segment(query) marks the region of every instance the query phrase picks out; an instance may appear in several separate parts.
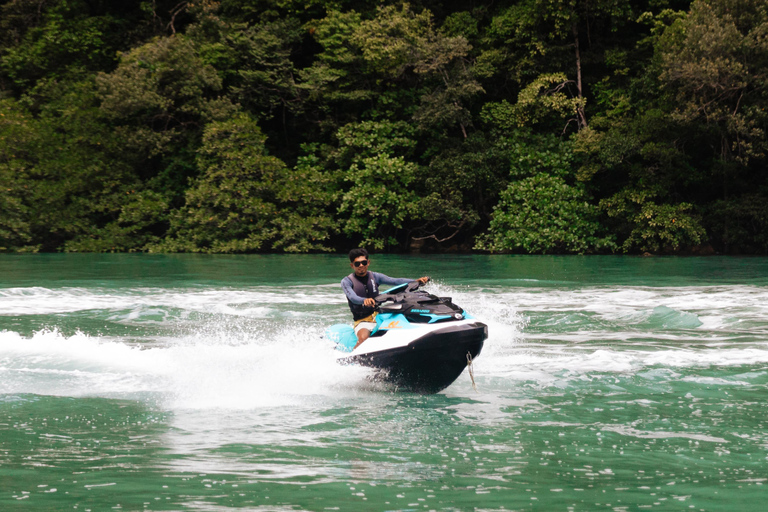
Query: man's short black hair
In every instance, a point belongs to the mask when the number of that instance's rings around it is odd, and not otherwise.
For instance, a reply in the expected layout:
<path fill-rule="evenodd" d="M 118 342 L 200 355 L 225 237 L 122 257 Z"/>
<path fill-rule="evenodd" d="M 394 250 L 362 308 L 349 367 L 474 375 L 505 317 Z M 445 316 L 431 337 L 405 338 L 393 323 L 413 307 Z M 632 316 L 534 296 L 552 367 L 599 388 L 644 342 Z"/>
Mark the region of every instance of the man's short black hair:
<path fill-rule="evenodd" d="M 354 248 L 356 249 L 352 249 L 349 253 L 349 258 L 351 263 L 352 262 L 357 258 L 361 256 L 364 256 L 367 260 L 369 257 L 369 255 L 366 249 L 360 248 Z"/>

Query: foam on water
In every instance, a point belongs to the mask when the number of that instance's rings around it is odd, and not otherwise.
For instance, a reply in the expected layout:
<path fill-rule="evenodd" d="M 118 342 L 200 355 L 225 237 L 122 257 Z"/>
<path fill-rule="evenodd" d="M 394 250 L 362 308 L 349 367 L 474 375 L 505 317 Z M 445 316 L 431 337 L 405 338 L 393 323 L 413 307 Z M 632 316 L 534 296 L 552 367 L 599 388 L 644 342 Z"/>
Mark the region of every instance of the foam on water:
<path fill-rule="evenodd" d="M 332 291 L 328 286 L 296 286 L 277 291 L 272 287 L 254 287 L 247 289 L 182 289 L 148 288 L 107 289 L 91 288 L 65 288 L 51 289 L 38 287 L 30 288 L 12 288 L 0 289 L 0 315 L 39 315 L 94 310 L 122 310 L 141 306 L 174 307 L 190 311 L 214 312 L 248 316 L 255 312 L 264 312 L 263 308 L 248 309 L 250 304 L 269 304 L 274 307 L 297 304 L 308 305 L 321 303 L 332 304 L 346 304 L 344 298 L 335 287 Z"/>
<path fill-rule="evenodd" d="M 0 290 L 0 316 L 49 315 L 54 326 L 57 318 L 85 318 L 134 325 L 158 324 L 165 329 L 160 335 L 99 335 L 93 332 L 64 335 L 54 327 L 24 335 L 11 330 L 0 332 L 0 393 L 31 393 L 67 396 L 113 396 L 150 397 L 179 408 L 252 408 L 306 402 L 318 395 L 335 395 L 364 388 L 368 370 L 338 366 L 333 349 L 319 337 L 325 325 L 348 319 L 339 285 L 286 287 L 283 291 L 268 287 L 198 289 L 128 288 L 124 289 L 72 288 L 13 288 Z M 436 295 L 453 297 L 454 301 L 489 326 L 489 338 L 474 368 L 480 382 L 502 382 L 501 387 L 512 387 L 525 380 L 546 385 L 597 373 L 635 375 L 658 368 L 673 369 L 718 366 L 743 366 L 768 363 L 768 339 L 765 319 L 768 315 L 768 289 L 746 286 L 667 288 L 637 288 L 595 287 L 572 290 L 544 288 L 507 289 L 455 287 L 436 282 L 428 290 Z"/>
<path fill-rule="evenodd" d="M 330 344 L 298 328 L 275 333 L 263 338 L 232 340 L 225 334 L 218 338 L 203 338 L 196 336 L 175 339 L 165 344 L 128 344 L 118 339 L 96 338 L 82 334 L 66 337 L 55 331 L 40 331 L 28 339 L 9 331 L 0 333 L 0 393 L 15 394 L 27 393 L 64 396 L 91 396 L 157 399 L 174 408 L 245 408 L 284 405 L 319 395 L 338 392 L 365 381 L 366 369 L 339 366 L 335 360 L 335 353 Z"/>
<path fill-rule="evenodd" d="M 574 290 L 542 288 L 526 288 L 511 292 L 502 290 L 499 294 L 501 300 L 516 304 L 526 311 L 548 313 L 574 311 L 593 313 L 606 320 L 632 319 L 636 315 L 662 307 L 697 315 L 700 319 L 705 318 L 712 325 L 717 325 L 738 319 L 743 322 L 753 321 L 762 323 L 768 315 L 768 288 L 742 285 L 730 286 L 670 287 L 586 287 Z"/>

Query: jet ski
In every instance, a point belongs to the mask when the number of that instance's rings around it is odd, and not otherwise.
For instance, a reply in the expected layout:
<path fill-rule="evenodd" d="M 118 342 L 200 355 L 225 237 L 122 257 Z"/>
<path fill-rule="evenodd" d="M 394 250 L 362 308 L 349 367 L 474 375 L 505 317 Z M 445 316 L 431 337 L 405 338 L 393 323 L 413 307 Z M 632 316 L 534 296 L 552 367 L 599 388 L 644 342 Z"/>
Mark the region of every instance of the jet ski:
<path fill-rule="evenodd" d="M 326 330 L 326 337 L 336 343 L 336 349 L 342 352 L 338 357 L 338 363 L 346 365 L 352 364 L 375 368 L 373 380 L 391 383 L 399 389 L 421 393 L 437 393 L 452 384 L 469 364 L 479 355 L 488 336 L 487 326 L 453 303 L 451 297 L 439 297 L 419 289 L 421 283 L 414 281 L 393 288 L 374 298 L 376 305 L 376 326 L 368 339 L 355 349 L 357 338 L 352 327 L 346 324 L 335 325 Z"/>

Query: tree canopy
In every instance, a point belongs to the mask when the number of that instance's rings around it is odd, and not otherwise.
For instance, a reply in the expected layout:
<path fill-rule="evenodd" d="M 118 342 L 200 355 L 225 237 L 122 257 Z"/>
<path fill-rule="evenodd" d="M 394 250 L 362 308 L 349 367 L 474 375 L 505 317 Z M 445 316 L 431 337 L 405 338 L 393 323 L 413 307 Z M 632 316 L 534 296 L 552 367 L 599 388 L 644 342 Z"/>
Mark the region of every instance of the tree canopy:
<path fill-rule="evenodd" d="M 497 253 L 768 253 L 768 5 L 762 0 L 509 0 L 498 2 L 377 2 L 266 0 L 111 2 L 99 0 L 0 0 L 0 251 L 283 252 L 337 251 L 361 244 L 379 251 L 481 251 Z"/>

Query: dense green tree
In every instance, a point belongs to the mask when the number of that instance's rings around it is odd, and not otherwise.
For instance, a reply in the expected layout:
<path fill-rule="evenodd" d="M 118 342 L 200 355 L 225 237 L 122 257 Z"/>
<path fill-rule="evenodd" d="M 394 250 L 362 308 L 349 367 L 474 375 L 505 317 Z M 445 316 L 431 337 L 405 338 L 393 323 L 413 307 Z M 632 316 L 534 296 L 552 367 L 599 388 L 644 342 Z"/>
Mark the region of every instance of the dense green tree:
<path fill-rule="evenodd" d="M 38 80 L 85 74 L 113 66 L 115 49 L 108 34 L 116 28 L 117 20 L 109 16 L 89 16 L 85 13 L 78 13 L 76 7 L 70 7 L 67 2 L 50 2 L 51 6 L 47 6 L 48 2 L 35 2 L 38 8 L 36 14 L 32 14 L 32 2 L 17 1 L 3 6 L 3 10 L 9 13 L 13 21 L 21 21 L 25 25 L 13 27 L 6 20 L 0 23 L 7 30 L 0 65 L 0 71 L 16 91 L 25 91 L 35 86 Z"/>
<path fill-rule="evenodd" d="M 601 227 L 598 221 L 599 209 L 590 204 L 582 186 L 568 185 L 563 178 L 546 174 L 538 175 L 513 182 L 501 195 L 501 199 L 494 212 L 487 235 L 479 238 L 476 248 L 494 252 L 558 253 L 566 252 L 579 253 L 603 251 L 615 247 L 611 237 L 599 236 Z"/>
<path fill-rule="evenodd" d="M 629 68 L 625 57 L 614 58 L 615 73 L 596 86 L 596 103 L 602 107 L 589 129 L 579 134 L 577 148 L 584 157 L 579 177 L 604 196 L 601 204 L 610 217 L 606 224 L 623 240 L 622 248 L 627 251 L 690 249 L 710 241 L 723 250 L 746 244 L 753 248 L 766 246 L 760 231 L 765 214 L 756 208 L 754 199 L 766 181 L 761 134 L 766 124 L 758 106 L 765 98 L 760 77 L 765 71 L 765 62 L 750 35 L 760 17 L 746 14 L 758 10 L 758 3 L 746 1 L 717 12 L 705 3 L 694 3 L 690 13 L 663 11 L 656 15 L 643 15 L 652 28 L 650 35 L 634 51 L 646 51 L 648 66 L 631 80 L 626 79 Z M 741 13 L 743 20 L 739 30 L 728 12 Z M 736 217 L 738 229 L 732 231 L 729 226 Z"/>
<path fill-rule="evenodd" d="M 766 163 L 768 159 L 768 50 L 768 8 L 764 2 L 757 0 L 734 0 L 712 1 L 698 0 L 692 3 L 689 13 L 672 24 L 660 38 L 657 48 L 662 70 L 660 77 L 664 86 L 676 100 L 671 116 L 679 123 L 697 127 L 699 143 L 711 157 L 710 197 L 714 196 L 716 202 L 706 209 L 715 240 L 726 250 L 736 245 L 766 251 L 768 244 L 765 228 L 768 211 L 765 206 L 768 195 Z"/>
<path fill-rule="evenodd" d="M 412 116 L 420 128 L 459 126 L 466 139 L 467 128 L 471 123 L 471 116 L 466 104 L 475 95 L 482 92 L 482 88 L 472 74 L 469 58 L 470 45 L 463 35 L 447 36 L 434 28 L 432 13 L 426 10 L 419 13 L 412 12 L 408 3 L 399 8 L 392 6 L 379 7 L 375 18 L 362 22 L 351 38 L 360 48 L 365 62 L 375 71 L 389 77 L 402 79 L 409 71 L 423 78 L 425 90 L 419 106 Z"/>
<path fill-rule="evenodd" d="M 573 180 L 573 158 L 570 144 L 565 144 L 557 137 L 550 135 L 539 135 L 518 126 L 515 117 L 507 123 L 504 116 L 497 118 L 498 109 L 492 108 L 483 118 L 489 123 L 496 123 L 497 128 L 488 135 L 475 133 L 460 145 L 446 150 L 433 158 L 425 178 L 425 190 L 429 192 L 420 202 L 420 214 L 426 222 L 413 228 L 415 237 L 439 241 L 446 241 L 468 233 L 474 233 L 476 228 L 483 230 L 487 228 L 501 194 L 511 183 L 543 173 L 548 173 Z M 501 112 L 508 113 L 502 106 Z"/>
<path fill-rule="evenodd" d="M 432 158 L 423 173 L 424 191 L 418 205 L 420 221 L 413 226 L 412 235 L 415 239 L 441 243 L 463 242 L 478 224 L 485 225 L 498 198 L 498 192 L 505 187 L 508 181 L 509 155 L 506 139 L 491 139 L 482 132 L 475 132 L 459 144 L 447 147 Z"/>
<path fill-rule="evenodd" d="M 220 96 L 221 80 L 215 69 L 203 62 L 197 52 L 193 41 L 180 35 L 158 38 L 121 56 L 119 65 L 112 73 L 102 73 L 97 76 L 101 114 L 111 123 L 113 132 L 121 139 L 120 148 L 124 161 L 129 162 L 152 188 L 166 196 L 172 202 L 179 200 L 188 184 L 188 179 L 196 174 L 195 156 L 206 123 L 226 118 L 236 110 L 230 100 Z"/>
<path fill-rule="evenodd" d="M 153 251 L 163 250 L 187 252 L 251 252 L 269 248 L 269 241 L 277 236 L 274 220 L 277 214 L 275 183 L 286 166 L 278 159 L 267 154 L 265 146 L 265 138 L 252 117 L 241 113 L 228 120 L 213 122 L 206 127 L 197 159 L 200 175 L 191 184 L 185 195 L 185 204 L 171 214 L 170 237 L 164 243 L 151 247 Z"/>
<path fill-rule="evenodd" d="M 605 196 L 599 204 L 609 217 L 604 223 L 619 239 L 621 249 L 626 252 L 651 251 L 673 251 L 701 245 L 707 238 L 701 215 L 686 198 L 696 194 L 705 178 L 681 147 L 686 138 L 694 135 L 664 113 L 656 109 L 633 116 L 620 122 L 602 117 L 596 117 L 592 127 L 579 133 L 575 147 L 581 163 L 577 175 L 579 179 L 592 185 L 597 191 L 600 186 Z"/>
<path fill-rule="evenodd" d="M 610 217 L 619 217 L 629 224 L 631 230 L 624 240 L 622 247 L 625 251 L 633 250 L 657 252 L 662 251 L 674 251 L 699 245 L 706 239 L 706 233 L 697 215 L 691 213 L 692 205 L 687 203 L 667 204 L 659 204 L 653 200 L 656 195 L 652 189 L 637 190 L 625 189 L 600 203 Z"/>
<path fill-rule="evenodd" d="M 175 0 L 155 0 L 151 2 L 114 2 L 107 0 L 9 0 L 0 4 L 0 84 L 21 95 L 32 91 L 38 80 L 80 77 L 100 71 L 110 71 L 117 63 L 117 53 L 138 45 L 154 35 L 168 34 L 184 28 L 192 18 L 186 14 L 188 3 Z"/>
<path fill-rule="evenodd" d="M 114 2 L 103 0 L 0 0 L 0 251 L 108 251 L 295 252 L 337 250 L 356 243 L 394 252 L 415 245 L 428 250 L 470 249 L 498 252 L 674 252 L 713 249 L 730 252 L 768 252 L 768 114 L 768 8 L 760 0 L 527 0 L 483 3 L 257 0 Z"/>
<path fill-rule="evenodd" d="M 46 87 L 42 111 L 36 117 L 16 105 L 10 112 L 17 122 L 15 126 L 2 126 L 2 139 L 13 141 L 13 147 L 2 148 L 4 154 L 11 152 L 10 168 L 15 182 L 24 187 L 24 194 L 19 196 L 23 206 L 24 224 L 28 226 L 33 244 L 42 250 L 62 249 L 71 250 L 128 250 L 137 248 L 132 239 L 116 245 L 113 240 L 103 240 L 102 229 L 117 217 L 133 191 L 140 190 L 142 185 L 129 166 L 125 165 L 112 150 L 119 145 L 100 117 L 95 94 L 95 83 L 89 82 L 50 84 Z"/>
<path fill-rule="evenodd" d="M 0 100 L 0 150 L 0 251 L 18 250 L 26 245 L 31 239 L 28 220 L 27 208 L 23 200 L 25 190 L 29 185 L 24 180 L 31 157 L 31 142 L 36 136 L 30 124 L 34 124 L 31 118 L 12 100 Z"/>
<path fill-rule="evenodd" d="M 302 108 L 295 78 L 298 70 L 289 57 L 304 33 L 297 19 L 291 19 L 253 24 L 227 22 L 212 12 L 207 11 L 201 14 L 199 23 L 190 28 L 189 38 L 195 41 L 197 53 L 205 64 L 216 70 L 231 99 L 263 120 L 275 117 L 278 110 L 296 111 Z"/>
<path fill-rule="evenodd" d="M 539 76 L 519 92 L 516 103 L 512 104 L 505 100 L 500 102 L 489 102 L 483 108 L 483 118 L 488 122 L 498 128 L 509 130 L 526 127 L 531 127 L 558 129 L 562 126 L 562 132 L 566 133 L 569 123 L 574 122 L 578 124 L 586 102 L 583 97 L 577 97 L 566 93 L 569 81 L 563 73 L 554 73 Z"/>
<path fill-rule="evenodd" d="M 577 123 L 582 127 L 588 124 L 583 105 L 586 87 L 583 70 L 585 63 L 593 61 L 585 55 L 585 51 L 601 50 L 600 41 L 602 35 L 614 32 L 628 23 L 633 15 L 633 3 L 620 0 L 524 0 L 502 9 L 492 20 L 488 35 L 496 41 L 504 41 L 507 45 L 506 53 L 512 77 L 521 84 L 529 84 L 534 77 L 554 73 L 562 73 L 571 78 L 574 88 L 573 96 L 579 100 L 576 104 Z"/>
<path fill-rule="evenodd" d="M 541 136 L 519 131 L 507 139 L 507 164 L 509 183 L 501 192 L 499 200 L 494 208 L 487 233 L 479 238 L 475 248 L 495 252 L 521 252 L 542 253 L 573 252 L 580 253 L 605 251 L 614 249 L 613 237 L 607 235 L 600 223 L 600 210 L 590 199 L 584 186 L 574 180 L 574 156 L 572 144 L 561 142 L 553 136 Z"/>
<path fill-rule="evenodd" d="M 307 25 L 307 31 L 321 48 L 313 62 L 308 66 L 298 71 L 299 86 L 311 110 L 317 110 L 320 115 L 315 120 L 323 132 L 337 129 L 340 125 L 356 120 L 364 103 L 375 99 L 375 85 L 363 71 L 363 59 L 360 51 L 352 42 L 353 36 L 360 26 L 362 20 L 360 14 L 354 11 L 342 13 L 336 10 L 329 10 L 325 17 L 314 20 Z"/>
<path fill-rule="evenodd" d="M 705 209 L 706 221 L 710 229 L 717 237 L 715 241 L 722 245 L 726 251 L 731 248 L 738 252 L 768 255 L 768 193 L 764 182 L 759 184 L 756 191 L 752 193 L 746 192 L 730 198 L 717 200 Z"/>
<path fill-rule="evenodd" d="M 337 204 L 340 194 L 339 185 L 340 173 L 327 171 L 320 163 L 320 159 L 309 148 L 305 148 L 306 154 L 299 158 L 294 168 L 284 173 L 278 185 L 277 197 L 280 211 L 274 221 L 277 228 L 277 233 L 271 249 L 287 252 L 332 251 L 331 237 L 339 232 L 338 221 L 334 215 L 334 211 L 328 206 Z"/>
<path fill-rule="evenodd" d="M 765 109 L 768 104 L 768 44 L 765 39 L 768 32 L 768 8 L 764 2 L 757 0 L 721 0 L 715 1 L 697 0 L 691 6 L 690 13 L 677 21 L 666 30 L 658 45 L 659 56 L 662 62 L 662 83 L 673 92 L 677 106 L 672 115 L 685 122 L 705 124 L 718 139 L 713 142 L 717 157 L 725 166 L 732 160 L 747 164 L 751 159 L 764 159 L 768 150 L 768 141 L 765 130 L 768 119 Z"/>
<path fill-rule="evenodd" d="M 360 245 L 368 245 L 378 250 L 399 245 L 398 234 L 416 212 L 417 196 L 413 187 L 419 166 L 408 158 L 415 144 L 412 130 L 406 123 L 381 121 L 349 124 L 338 131 L 339 146 L 333 157 L 344 171 L 344 191 L 338 211 L 343 221 L 343 232 L 353 239 L 360 239 Z"/>
<path fill-rule="evenodd" d="M 328 107 L 343 102 L 347 105 L 364 106 L 371 117 L 407 120 L 413 119 L 421 129 L 458 127 L 466 137 L 468 127 L 472 122 L 468 104 L 472 97 L 482 92 L 482 88 L 473 75 L 469 52 L 471 47 L 463 35 L 452 36 L 438 31 L 432 15 L 427 9 L 417 13 L 407 4 L 378 7 L 373 18 L 366 19 L 355 11 L 343 12 L 329 11 L 325 18 L 314 20 L 308 29 L 323 49 L 315 63 L 301 71 L 302 82 L 301 87 L 312 100 L 326 100 Z M 355 120 L 343 111 L 328 109 L 328 113 L 335 116 L 346 115 L 338 119 L 339 125 Z"/>

